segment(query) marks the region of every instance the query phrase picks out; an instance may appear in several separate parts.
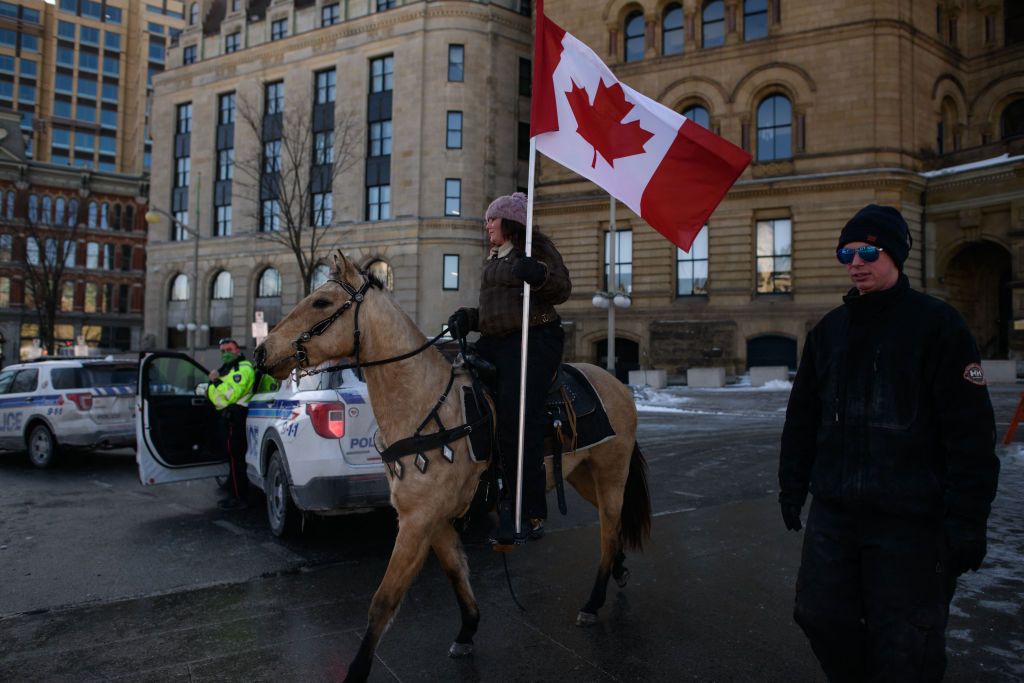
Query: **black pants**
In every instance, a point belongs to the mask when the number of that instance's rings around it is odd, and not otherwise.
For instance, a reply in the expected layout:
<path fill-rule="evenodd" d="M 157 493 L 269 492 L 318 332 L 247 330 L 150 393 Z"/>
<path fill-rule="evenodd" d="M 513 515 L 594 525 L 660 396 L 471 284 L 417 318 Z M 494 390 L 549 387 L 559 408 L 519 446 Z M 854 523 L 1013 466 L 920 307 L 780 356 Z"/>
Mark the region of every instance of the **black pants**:
<path fill-rule="evenodd" d="M 224 444 L 225 453 L 230 466 L 230 473 L 231 493 L 238 498 L 244 498 L 248 488 L 248 482 L 246 472 L 246 459 L 247 443 L 246 430 L 247 406 L 231 405 L 221 411 L 219 423 L 220 437 L 220 442 Z"/>
<path fill-rule="evenodd" d="M 946 666 L 944 633 L 955 580 L 946 569 L 946 550 L 941 519 L 909 519 L 851 510 L 845 506 L 813 500 L 809 514 L 797 584 L 794 618 L 807 636 L 816 655 L 830 681 L 941 681 Z"/>
<path fill-rule="evenodd" d="M 558 321 L 529 328 L 525 400 L 523 510 L 527 518 L 547 518 L 543 443 L 547 424 L 547 417 L 544 406 L 546 395 L 562 358 L 565 335 Z M 499 452 L 502 459 L 506 491 L 514 492 L 517 473 L 517 460 L 520 381 L 521 334 L 511 334 L 502 337 L 482 336 L 476 345 L 479 355 L 497 367 L 497 390 L 496 401 Z"/>

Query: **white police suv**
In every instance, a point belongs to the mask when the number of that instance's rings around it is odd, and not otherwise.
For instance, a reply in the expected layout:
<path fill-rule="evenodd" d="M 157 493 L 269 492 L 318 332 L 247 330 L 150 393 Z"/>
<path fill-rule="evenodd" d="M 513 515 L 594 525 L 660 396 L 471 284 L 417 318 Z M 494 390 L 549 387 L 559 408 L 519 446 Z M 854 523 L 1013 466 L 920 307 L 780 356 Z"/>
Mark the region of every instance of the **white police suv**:
<path fill-rule="evenodd" d="M 9 366 L 0 371 L 0 448 L 12 450 L 27 450 L 31 463 L 40 469 L 51 466 L 59 452 L 74 448 L 93 449 L 131 446 L 135 445 L 134 399 L 137 368 L 134 362 L 106 360 L 62 359 L 20 363 Z"/>
<path fill-rule="evenodd" d="M 338 514 L 389 505 L 390 494 L 384 467 L 373 443 L 377 427 L 365 385 L 349 370 L 300 378 L 299 382 L 287 378 L 275 392 L 254 395 L 248 406 L 246 471 L 249 481 L 266 494 L 266 510 L 271 531 L 279 537 L 300 531 L 303 513 Z M 139 387 L 136 425 L 138 445 L 137 458 L 141 483 L 148 485 L 227 475 L 228 467 L 218 433 L 218 415 L 204 394 L 209 372 L 184 354 L 156 353 L 145 356 L 139 366 Z"/>

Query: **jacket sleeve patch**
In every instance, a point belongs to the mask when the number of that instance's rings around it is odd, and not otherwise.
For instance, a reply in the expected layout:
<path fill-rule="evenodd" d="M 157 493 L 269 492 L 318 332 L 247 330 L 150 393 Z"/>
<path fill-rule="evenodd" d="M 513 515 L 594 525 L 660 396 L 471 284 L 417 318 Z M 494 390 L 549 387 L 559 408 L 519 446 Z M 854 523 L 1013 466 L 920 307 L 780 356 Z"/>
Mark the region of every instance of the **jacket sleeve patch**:
<path fill-rule="evenodd" d="M 986 383 L 983 369 L 979 363 L 972 363 L 967 365 L 963 373 L 963 378 L 970 383 L 980 386 L 985 386 Z"/>

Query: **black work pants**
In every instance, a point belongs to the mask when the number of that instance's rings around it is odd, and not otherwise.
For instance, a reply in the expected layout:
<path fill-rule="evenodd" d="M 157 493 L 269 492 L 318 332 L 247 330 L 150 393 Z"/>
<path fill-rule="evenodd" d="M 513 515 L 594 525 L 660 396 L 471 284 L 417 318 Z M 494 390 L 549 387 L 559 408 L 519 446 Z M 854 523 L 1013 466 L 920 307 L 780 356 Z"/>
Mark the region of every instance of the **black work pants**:
<path fill-rule="evenodd" d="M 544 440 L 547 423 L 545 399 L 561 361 L 564 343 L 564 334 L 559 321 L 529 328 L 525 399 L 523 507 L 525 518 L 547 518 L 547 510 L 545 493 Z M 504 480 L 508 485 L 506 491 L 514 492 L 516 484 L 520 387 L 521 334 L 512 334 L 503 336 L 482 336 L 476 345 L 478 354 L 497 368 L 497 389 L 496 402 L 499 452 L 503 464 Z"/>
<path fill-rule="evenodd" d="M 245 498 L 248 486 L 246 471 L 246 461 L 247 441 L 246 430 L 247 406 L 231 405 L 222 410 L 219 417 L 220 441 L 224 445 L 225 451 L 230 467 L 230 473 L 231 493 L 238 498 Z"/>
<path fill-rule="evenodd" d="M 875 512 L 854 511 L 843 505 L 813 500 L 809 514 L 797 584 L 794 617 L 807 636 L 816 655 L 830 681 L 941 681 L 946 666 L 944 633 L 956 577 L 951 577 L 946 568 L 946 550 L 941 519 L 911 519 L 885 516 Z"/>

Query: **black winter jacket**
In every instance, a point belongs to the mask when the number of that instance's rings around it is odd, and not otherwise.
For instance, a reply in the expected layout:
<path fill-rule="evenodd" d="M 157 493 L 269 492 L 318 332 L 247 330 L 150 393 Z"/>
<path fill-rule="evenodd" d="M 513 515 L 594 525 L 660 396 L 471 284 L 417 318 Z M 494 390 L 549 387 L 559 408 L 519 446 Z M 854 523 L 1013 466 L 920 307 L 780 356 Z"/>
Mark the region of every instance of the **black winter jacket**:
<path fill-rule="evenodd" d="M 983 535 L 1000 467 L 994 452 L 995 434 L 994 417 L 975 343 L 961 316 L 950 305 L 911 289 L 905 275 L 901 275 L 897 285 L 886 291 L 862 295 L 852 288 L 843 305 L 828 313 L 808 335 L 789 402 L 782 440 L 779 475 L 781 503 L 803 505 L 809 489 L 816 498 L 882 514 L 945 519 L 947 528 L 957 527 L 970 536 Z"/>

